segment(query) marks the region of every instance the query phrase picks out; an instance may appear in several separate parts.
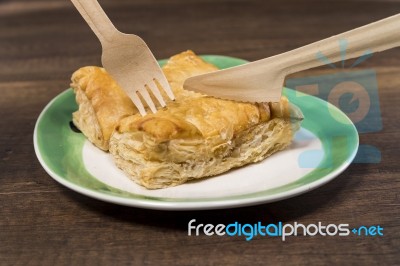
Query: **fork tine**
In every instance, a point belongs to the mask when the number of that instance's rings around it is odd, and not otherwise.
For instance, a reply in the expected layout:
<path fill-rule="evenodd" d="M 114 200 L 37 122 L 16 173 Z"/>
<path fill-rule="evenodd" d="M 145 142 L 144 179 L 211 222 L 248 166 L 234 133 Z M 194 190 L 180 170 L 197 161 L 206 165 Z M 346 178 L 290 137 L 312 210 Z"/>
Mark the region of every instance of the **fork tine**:
<path fill-rule="evenodd" d="M 157 110 L 154 103 L 153 102 L 149 93 L 148 92 L 145 87 L 138 90 L 138 91 L 145 101 L 150 108 L 153 113 L 156 113 L 157 111 Z"/>
<path fill-rule="evenodd" d="M 166 93 L 171 100 L 174 100 L 175 98 L 175 97 L 166 78 L 163 75 L 157 79 L 153 79 L 155 80 L 160 84 L 162 88 Z"/>
<path fill-rule="evenodd" d="M 156 98 L 162 107 L 165 107 L 166 105 L 166 104 L 157 86 L 157 84 L 153 82 L 152 84 L 151 82 L 146 85 L 150 90 L 151 90 L 153 94 Z"/>
<path fill-rule="evenodd" d="M 132 101 L 139 111 L 142 116 L 145 116 L 146 114 L 145 108 L 144 107 L 140 99 L 136 93 L 133 93 L 129 95 Z"/>

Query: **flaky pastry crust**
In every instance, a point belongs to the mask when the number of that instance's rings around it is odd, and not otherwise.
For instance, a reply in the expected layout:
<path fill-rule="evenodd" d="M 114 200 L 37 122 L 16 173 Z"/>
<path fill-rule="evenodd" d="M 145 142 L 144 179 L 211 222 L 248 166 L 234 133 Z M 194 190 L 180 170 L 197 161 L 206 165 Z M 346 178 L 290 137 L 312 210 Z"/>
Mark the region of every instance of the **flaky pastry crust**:
<path fill-rule="evenodd" d="M 109 147 L 109 140 L 114 130 L 121 118 L 135 114 L 138 112 L 131 100 L 109 75 L 108 75 L 104 69 L 99 67 L 90 66 L 84 67 L 76 71 L 72 76 L 71 81 L 71 86 L 74 90 L 79 109 L 73 113 L 73 122 L 85 135 L 91 142 L 101 149 L 107 151 Z"/>
<path fill-rule="evenodd" d="M 77 95 L 79 109 L 74 115 L 74 122 L 94 144 L 105 150 L 109 149 L 117 166 L 123 170 L 135 182 L 149 189 L 156 189 L 179 185 L 190 180 L 219 174 L 240 166 L 262 160 L 275 152 L 283 149 L 289 145 L 294 133 L 299 128 L 299 122 L 292 123 L 290 119 L 290 104 L 284 96 L 279 103 L 265 103 L 261 104 L 243 103 L 219 99 L 184 90 L 183 83 L 187 77 L 217 70 L 215 66 L 205 62 L 191 51 L 187 51 L 172 57 L 163 68 L 165 74 L 176 97 L 176 101 L 168 101 L 166 108 L 160 110 L 155 114 L 149 114 L 142 117 L 127 97 L 103 69 L 90 67 L 78 70 L 73 77 L 73 86 Z M 98 135 L 102 136 L 101 141 L 97 141 Z"/>

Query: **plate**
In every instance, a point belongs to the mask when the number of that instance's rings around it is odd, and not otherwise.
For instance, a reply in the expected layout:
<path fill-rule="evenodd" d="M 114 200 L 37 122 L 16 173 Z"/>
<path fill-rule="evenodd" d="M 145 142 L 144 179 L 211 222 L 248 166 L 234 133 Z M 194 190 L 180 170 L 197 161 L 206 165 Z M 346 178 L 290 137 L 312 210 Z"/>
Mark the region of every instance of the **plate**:
<path fill-rule="evenodd" d="M 321 186 L 334 178 L 347 168 L 356 155 L 359 143 L 357 130 L 349 118 L 336 107 L 320 99 L 285 88 L 283 92 L 291 102 L 301 109 L 305 117 L 300 130 L 296 133 L 293 143 L 285 150 L 275 154 L 263 161 L 245 166 L 220 175 L 191 182 L 175 187 L 156 190 L 148 190 L 129 180 L 127 176 L 113 164 L 111 155 L 96 148 L 86 140 L 83 134 L 75 131 L 71 126 L 71 115 L 77 108 L 72 89 L 68 89 L 53 99 L 43 110 L 37 120 L 34 131 L 34 148 L 39 161 L 47 173 L 59 183 L 79 193 L 101 200 L 122 205 L 161 210 L 190 210 L 240 207 L 276 201 L 295 196 Z M 222 68 L 238 65 L 247 62 L 240 59 L 222 56 L 209 55 L 202 58 Z M 166 60 L 161 60 L 160 65 L 164 64 Z"/>

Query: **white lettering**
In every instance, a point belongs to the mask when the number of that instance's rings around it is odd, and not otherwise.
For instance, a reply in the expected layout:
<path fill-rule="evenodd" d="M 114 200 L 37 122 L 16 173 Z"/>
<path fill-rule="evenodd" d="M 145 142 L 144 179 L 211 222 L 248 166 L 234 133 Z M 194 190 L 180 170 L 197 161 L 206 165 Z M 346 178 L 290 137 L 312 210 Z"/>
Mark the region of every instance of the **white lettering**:
<path fill-rule="evenodd" d="M 212 229 L 215 227 L 211 224 L 206 224 L 204 227 L 204 234 L 208 236 L 210 236 L 214 234 L 214 232 L 212 232 Z"/>

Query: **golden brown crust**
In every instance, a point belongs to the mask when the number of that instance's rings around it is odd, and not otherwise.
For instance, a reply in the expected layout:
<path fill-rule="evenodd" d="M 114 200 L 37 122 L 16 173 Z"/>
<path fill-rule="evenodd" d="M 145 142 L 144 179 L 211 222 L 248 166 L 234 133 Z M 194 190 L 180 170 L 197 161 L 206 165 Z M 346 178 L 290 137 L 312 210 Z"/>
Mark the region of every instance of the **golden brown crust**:
<path fill-rule="evenodd" d="M 289 103 L 285 97 L 278 103 L 264 103 L 260 104 L 242 103 L 205 96 L 197 93 L 184 91 L 182 87 L 184 80 L 193 75 L 216 70 L 216 68 L 205 62 L 191 52 L 185 52 L 171 58 L 164 68 L 165 73 L 177 98 L 176 102 L 169 102 L 166 108 L 145 116 L 135 115 L 123 118 L 110 140 L 110 151 L 117 165 L 128 174 L 130 178 L 139 184 L 151 189 L 161 188 L 178 185 L 190 180 L 222 173 L 232 168 L 259 161 L 289 145 L 293 135 L 292 126 L 290 119 Z"/>
<path fill-rule="evenodd" d="M 103 68 L 92 66 L 80 68 L 73 74 L 71 80 L 71 86 L 74 90 L 76 94 L 76 100 L 79 106 L 79 110 L 73 114 L 73 122 L 85 135 L 88 139 L 98 147 L 107 151 L 109 148 L 109 140 L 111 135 L 122 118 L 136 114 L 140 117 L 136 108 L 130 99 Z M 163 69 L 167 79 L 170 83 L 177 102 L 189 97 L 197 97 L 202 95 L 184 90 L 182 85 L 184 80 L 191 75 L 208 73 L 217 69 L 214 65 L 207 63 L 198 57 L 191 51 L 187 51 L 172 57 L 169 62 Z M 168 105 L 172 104 L 165 92 L 160 90 Z M 166 132 L 158 132 L 160 136 L 168 134 L 167 130 Z M 182 68 L 181 65 L 186 65 L 186 68 Z M 152 121 L 150 124 L 154 124 L 157 121 Z M 146 128 L 149 128 L 149 124 L 147 124 Z"/>
<path fill-rule="evenodd" d="M 95 145 L 104 150 L 108 150 L 108 144 L 112 133 L 121 118 L 137 113 L 137 109 L 129 98 L 110 76 L 102 68 L 94 67 L 84 67 L 76 71 L 72 76 L 72 81 L 71 86 L 74 90 L 76 94 L 76 99 L 80 109 L 74 113 L 73 119 L 74 123 Z M 98 130 L 93 130 L 93 128 L 98 128 Z"/>
<path fill-rule="evenodd" d="M 189 91 L 183 89 L 183 84 L 185 80 L 189 77 L 197 75 L 204 74 L 218 70 L 216 66 L 206 62 L 195 54 L 193 51 L 186 51 L 171 57 L 166 65 L 162 68 L 165 75 L 173 91 L 177 101 L 181 101 L 183 98 L 201 96 L 201 94 L 196 93 Z"/>
<path fill-rule="evenodd" d="M 142 118 L 130 100 L 103 68 L 86 67 L 75 72 L 72 78 L 72 86 L 76 92 L 79 109 L 73 116 L 74 122 L 95 145 L 104 150 L 110 150 L 116 164 L 133 180 L 139 184 L 151 189 L 178 185 L 190 180 L 222 173 L 232 168 L 259 161 L 289 145 L 294 132 L 299 127 L 290 123 L 290 108 L 288 100 L 284 96 L 279 103 L 263 103 L 259 104 L 243 103 L 213 98 L 183 89 L 183 82 L 188 77 L 217 70 L 215 66 L 205 62 L 191 51 L 187 51 L 172 57 L 163 68 L 165 74 L 176 97 L 176 101 L 167 101 L 167 107 L 154 114 L 150 113 Z"/>
<path fill-rule="evenodd" d="M 262 104 L 242 103 L 210 97 L 189 91 L 183 90 L 183 82 L 189 77 L 218 70 L 215 66 L 206 62 L 196 55 L 191 51 L 186 51 L 170 58 L 169 62 L 162 68 L 176 96 L 176 101 L 168 103 L 167 107 L 159 111 L 155 114 L 149 114 L 144 117 L 138 116 L 132 116 L 122 119 L 117 129 L 119 133 L 134 131 L 142 131 L 153 136 L 157 142 L 161 142 L 186 136 L 191 137 L 194 132 L 201 134 L 203 138 L 206 138 L 221 134 L 231 136 L 242 130 L 253 126 L 262 121 L 266 121 L 270 119 L 270 109 L 268 105 Z"/>
<path fill-rule="evenodd" d="M 263 121 L 269 120 L 269 105 L 264 106 L 247 103 L 240 103 L 208 97 L 197 97 L 193 98 L 188 98 L 183 102 L 171 102 L 166 109 L 158 111 L 156 114 L 149 114 L 144 117 L 132 116 L 122 119 L 117 129 L 119 133 L 135 131 L 141 131 L 154 137 L 157 142 L 167 141 L 178 138 L 191 137 L 195 134 L 199 134 L 204 138 L 209 138 L 218 135 L 225 135 L 230 138 L 239 132 Z"/>
<path fill-rule="evenodd" d="M 155 144 L 150 136 L 139 132 L 119 133 L 114 133 L 110 143 L 110 151 L 113 155 L 116 165 L 124 171 L 135 182 L 149 189 L 156 189 L 179 185 L 191 180 L 223 173 L 233 168 L 260 161 L 274 153 L 287 147 L 291 143 L 293 128 L 289 120 L 277 118 L 257 125 L 241 132 L 234 138 L 229 141 L 221 141 L 215 138 L 206 140 L 202 138 L 178 139 Z"/>

